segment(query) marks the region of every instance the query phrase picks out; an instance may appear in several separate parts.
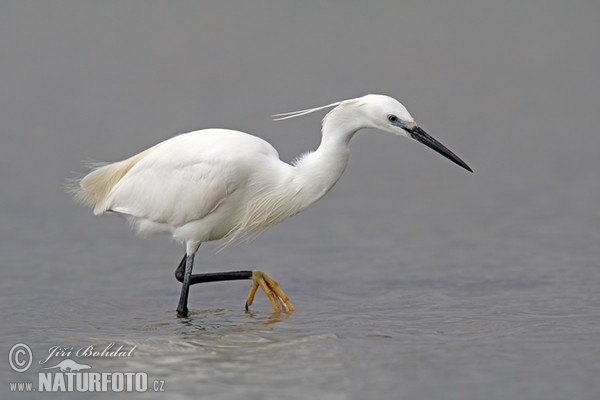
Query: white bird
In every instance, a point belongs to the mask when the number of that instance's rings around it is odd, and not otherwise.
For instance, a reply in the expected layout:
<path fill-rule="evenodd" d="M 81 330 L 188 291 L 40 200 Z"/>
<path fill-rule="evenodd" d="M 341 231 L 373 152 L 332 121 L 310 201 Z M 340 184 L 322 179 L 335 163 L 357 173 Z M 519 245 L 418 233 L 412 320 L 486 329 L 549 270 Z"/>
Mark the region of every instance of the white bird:
<path fill-rule="evenodd" d="M 275 311 L 295 309 L 277 283 L 262 271 L 237 271 L 192 275 L 194 256 L 203 242 L 225 239 L 232 241 L 253 236 L 302 211 L 325 195 L 339 179 L 346 167 L 349 156 L 349 141 L 359 129 L 372 128 L 417 140 L 471 172 L 471 168 L 456 155 L 421 129 L 404 106 L 393 98 L 382 95 L 368 95 L 315 108 L 275 115 L 278 120 L 296 117 L 335 106 L 323 119 L 321 143 L 318 148 L 299 157 L 291 164 L 281 161 L 276 150 L 264 140 L 246 133 L 224 129 L 205 129 L 175 136 L 125 160 L 100 166 L 81 179 L 72 191 L 78 201 L 93 208 L 94 214 L 115 213 L 124 216 L 140 234 L 169 233 L 175 239 L 185 244 L 185 255 L 176 271 L 176 278 L 183 283 L 177 313 L 179 317 L 188 317 L 188 291 L 191 284 L 221 280 L 252 279 L 253 283 L 245 308 L 252 304 L 256 290 L 260 286 L 268 296 Z"/>

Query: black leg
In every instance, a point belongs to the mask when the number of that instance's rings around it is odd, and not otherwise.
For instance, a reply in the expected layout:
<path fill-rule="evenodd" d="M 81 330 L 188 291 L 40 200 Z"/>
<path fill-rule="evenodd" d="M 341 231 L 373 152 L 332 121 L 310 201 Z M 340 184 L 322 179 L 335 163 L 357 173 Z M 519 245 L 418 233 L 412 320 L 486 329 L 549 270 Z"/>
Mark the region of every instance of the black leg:
<path fill-rule="evenodd" d="M 195 274 L 190 276 L 190 285 L 201 283 L 221 281 L 240 280 L 252 279 L 252 271 L 243 270 L 239 271 L 222 272 Z M 185 254 L 175 272 L 175 277 L 179 282 L 183 282 L 185 273 L 186 261 L 187 256 Z"/>
<path fill-rule="evenodd" d="M 178 317 L 186 318 L 188 315 L 187 303 L 189 291 L 189 286 L 195 284 L 200 283 L 220 281 L 241 280 L 252 279 L 253 271 L 241 271 L 219 272 L 213 273 L 191 274 L 194 256 L 185 254 L 175 272 L 175 276 L 178 281 L 183 283 L 179 303 L 177 309 L 177 313 Z"/>
<path fill-rule="evenodd" d="M 183 275 L 182 286 L 179 303 L 177 309 L 177 317 L 187 318 L 188 314 L 188 309 L 187 305 L 191 275 L 192 270 L 193 266 L 194 255 L 192 254 L 190 255 L 186 254 L 185 261 L 185 267 Z"/>

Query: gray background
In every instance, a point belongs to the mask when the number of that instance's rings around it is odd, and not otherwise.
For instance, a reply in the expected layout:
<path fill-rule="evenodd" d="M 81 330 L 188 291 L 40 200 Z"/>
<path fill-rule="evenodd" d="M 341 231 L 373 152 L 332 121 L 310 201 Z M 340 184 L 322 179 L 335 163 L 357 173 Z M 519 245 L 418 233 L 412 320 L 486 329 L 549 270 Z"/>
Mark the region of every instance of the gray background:
<path fill-rule="evenodd" d="M 598 104 L 600 99 L 599 1 L 409 1 L 256 2 L 114 1 L 6 1 L 0 1 L 0 317 L 1 353 L 20 341 L 31 345 L 35 356 L 32 370 L 19 375 L 0 362 L 0 392 L 8 396 L 9 382 L 37 381 L 38 362 L 51 346 L 79 347 L 113 342 L 138 348 L 130 359 L 77 359 L 100 371 L 145 371 L 151 379 L 165 379 L 168 398 L 473 399 L 596 399 L 600 390 L 600 269 L 600 145 Z M 337 186 L 320 202 L 251 242 L 214 254 L 219 245 L 202 246 L 195 271 L 261 267 L 278 279 L 299 310 L 289 315 L 270 315 L 268 301 L 260 294 L 252 314 L 242 312 L 248 283 L 223 283 L 191 288 L 189 322 L 174 318 L 179 286 L 172 274 L 184 250 L 167 238 L 139 239 L 117 217 L 95 217 L 64 193 L 64 180 L 85 172 L 83 160 L 118 161 L 178 133 L 209 127 L 227 127 L 253 133 L 272 143 L 286 162 L 319 144 L 320 114 L 282 122 L 271 122 L 271 114 L 327 104 L 368 93 L 389 94 L 404 103 L 422 127 L 468 162 L 476 172 L 471 175 L 419 144 L 367 129 L 353 138 L 350 165 Z M 39 393 L 20 394 L 14 398 L 53 398 Z M 89 392 L 80 398 L 103 397 Z"/>

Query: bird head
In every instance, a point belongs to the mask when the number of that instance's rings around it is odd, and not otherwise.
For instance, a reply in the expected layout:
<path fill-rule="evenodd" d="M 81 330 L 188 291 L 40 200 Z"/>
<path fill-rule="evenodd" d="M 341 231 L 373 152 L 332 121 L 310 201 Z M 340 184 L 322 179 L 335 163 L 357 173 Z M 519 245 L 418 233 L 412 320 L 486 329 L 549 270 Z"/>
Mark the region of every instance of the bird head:
<path fill-rule="evenodd" d="M 359 98 L 347 100 L 340 103 L 340 108 L 345 108 L 347 113 L 357 120 L 361 128 L 371 128 L 401 136 L 409 137 L 408 133 L 403 127 L 407 128 L 416 126 L 414 119 L 407 110 L 400 102 L 390 96 L 370 94 Z"/>
<path fill-rule="evenodd" d="M 360 121 L 361 128 L 372 128 L 413 139 L 427 146 L 470 172 L 474 172 L 469 166 L 450 150 L 419 127 L 404 105 L 392 97 L 381 95 L 370 94 L 359 98 L 340 103 L 339 107 L 348 106 L 348 112 L 354 111 L 357 117 Z"/>

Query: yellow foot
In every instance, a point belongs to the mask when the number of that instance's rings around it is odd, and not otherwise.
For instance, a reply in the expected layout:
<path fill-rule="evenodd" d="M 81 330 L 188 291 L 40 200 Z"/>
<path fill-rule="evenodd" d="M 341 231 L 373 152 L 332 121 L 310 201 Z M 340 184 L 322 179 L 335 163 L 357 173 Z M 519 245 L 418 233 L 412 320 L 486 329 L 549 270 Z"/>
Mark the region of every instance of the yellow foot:
<path fill-rule="evenodd" d="M 286 311 L 294 311 L 295 309 L 289 300 L 287 296 L 280 287 L 278 283 L 264 272 L 259 270 L 254 270 L 252 276 L 253 284 L 246 303 L 246 311 L 252 305 L 256 292 L 260 286 L 268 297 L 275 312 Z"/>

